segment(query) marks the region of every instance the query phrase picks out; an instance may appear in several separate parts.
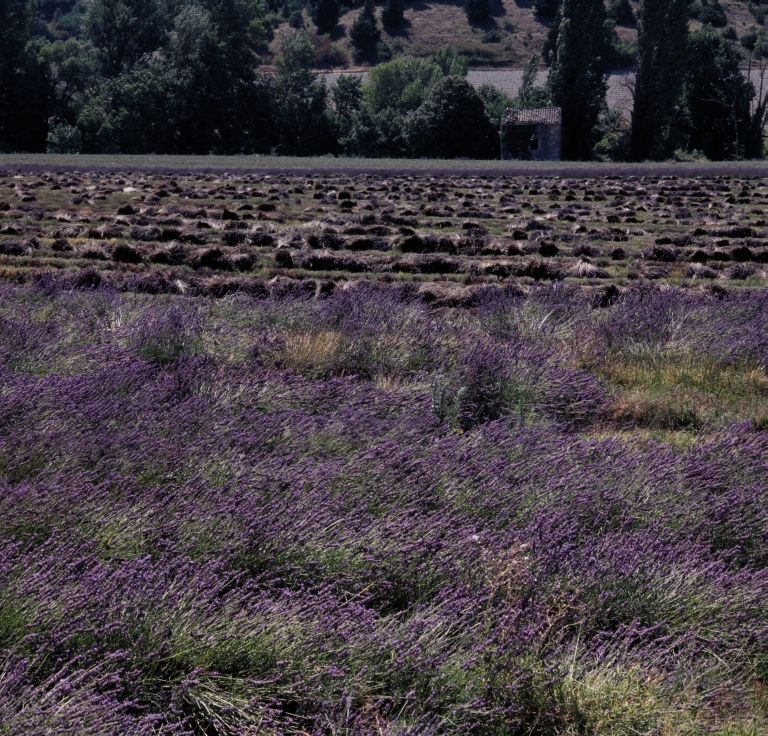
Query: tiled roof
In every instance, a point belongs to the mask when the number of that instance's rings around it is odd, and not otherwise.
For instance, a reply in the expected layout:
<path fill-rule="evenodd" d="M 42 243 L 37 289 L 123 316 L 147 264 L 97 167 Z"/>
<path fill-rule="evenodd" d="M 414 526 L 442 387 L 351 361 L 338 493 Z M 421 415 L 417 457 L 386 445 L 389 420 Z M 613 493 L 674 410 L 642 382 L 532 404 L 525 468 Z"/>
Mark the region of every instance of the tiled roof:
<path fill-rule="evenodd" d="M 519 109 L 507 108 L 504 113 L 503 124 L 508 125 L 536 125 L 540 124 L 551 125 L 560 125 L 562 122 L 562 110 L 558 107 L 546 107 L 548 108 L 528 109 Z"/>

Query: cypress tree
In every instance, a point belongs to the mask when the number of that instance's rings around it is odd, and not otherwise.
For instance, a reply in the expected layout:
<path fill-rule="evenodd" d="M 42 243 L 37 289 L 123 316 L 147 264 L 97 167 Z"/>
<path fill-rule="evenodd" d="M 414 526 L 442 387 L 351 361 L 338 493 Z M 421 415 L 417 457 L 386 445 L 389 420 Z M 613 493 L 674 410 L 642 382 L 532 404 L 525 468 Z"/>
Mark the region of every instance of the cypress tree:
<path fill-rule="evenodd" d="M 551 68 L 548 83 L 552 104 L 562 108 L 562 154 L 565 159 L 578 160 L 593 158 L 593 148 L 598 136 L 596 129 L 599 115 L 605 103 L 612 26 L 607 17 L 604 0 L 564 0 L 558 37 L 556 57 Z"/>
<path fill-rule="evenodd" d="M 559 8 L 560 0 L 536 0 L 534 6 L 535 13 L 540 16 L 546 18 L 554 18 Z"/>
<path fill-rule="evenodd" d="M 551 23 L 543 46 L 542 53 L 543 58 L 546 64 L 553 65 L 557 56 L 557 45 L 559 34 L 560 25 L 562 20 L 562 14 L 561 9 L 559 6 Z"/>
<path fill-rule="evenodd" d="M 608 10 L 609 17 L 615 21 L 617 25 L 628 26 L 632 26 L 636 25 L 636 17 L 632 8 L 628 0 L 611 0 Z"/>
<path fill-rule="evenodd" d="M 637 160 L 666 158 L 674 146 L 671 129 L 676 107 L 681 97 L 686 71 L 687 54 L 688 20 L 691 0 L 642 0 L 639 11 L 638 24 L 638 68 L 635 84 L 634 106 L 632 116 L 632 137 L 631 144 L 632 156 Z"/>
<path fill-rule="evenodd" d="M 353 46 L 367 58 L 374 58 L 376 51 L 376 46 L 380 39 L 380 33 L 377 24 L 375 12 L 375 6 L 373 0 L 366 0 L 362 10 L 353 24 L 350 30 L 350 36 Z"/>
<path fill-rule="evenodd" d="M 340 9 L 339 0 L 317 0 L 311 8 L 311 18 L 320 32 L 325 32 L 330 30 L 336 26 L 340 17 Z"/>
<path fill-rule="evenodd" d="M 522 82 L 518 94 L 518 99 L 520 107 L 524 109 L 530 107 L 534 97 L 533 91 L 535 87 L 536 78 L 541 58 L 540 54 L 534 53 L 524 67 Z"/>
<path fill-rule="evenodd" d="M 464 0 L 464 9 L 470 23 L 480 23 L 486 20 L 490 17 L 490 0 Z"/>
<path fill-rule="evenodd" d="M 402 25 L 404 18 L 404 13 L 405 5 L 404 0 L 388 0 L 388 1 L 382 12 L 382 22 L 385 27 L 391 27 L 393 28 Z"/>
<path fill-rule="evenodd" d="M 0 0 L 0 149 L 23 150 L 34 152 L 45 151 L 48 132 L 47 118 L 50 114 L 50 87 L 44 67 L 36 55 L 25 48 L 30 39 L 36 11 L 36 4 L 25 0 Z"/>

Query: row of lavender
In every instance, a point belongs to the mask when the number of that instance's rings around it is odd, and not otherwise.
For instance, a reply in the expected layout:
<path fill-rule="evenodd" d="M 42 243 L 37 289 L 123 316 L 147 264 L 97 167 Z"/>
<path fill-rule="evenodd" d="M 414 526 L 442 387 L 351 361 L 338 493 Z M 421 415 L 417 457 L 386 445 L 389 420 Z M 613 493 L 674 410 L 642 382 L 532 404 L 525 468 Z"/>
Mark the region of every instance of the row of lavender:
<path fill-rule="evenodd" d="M 601 310 L 564 288 L 544 288 L 525 297 L 499 290 L 470 310 L 428 311 L 405 290 L 356 288 L 319 300 L 254 300 L 236 296 L 212 302 L 190 297 L 147 297 L 101 290 L 63 291 L 43 282 L 35 288 L 3 286 L 0 298 L 0 733 L 398 734 L 675 733 L 730 726 L 750 734 L 764 729 L 768 672 L 768 440 L 746 422 L 698 438 L 683 449 L 610 434 L 601 422 L 613 389 L 585 368 L 616 355 L 645 362 L 672 355 L 758 372 L 768 365 L 768 292 L 715 296 L 669 291 L 640 292 Z"/>

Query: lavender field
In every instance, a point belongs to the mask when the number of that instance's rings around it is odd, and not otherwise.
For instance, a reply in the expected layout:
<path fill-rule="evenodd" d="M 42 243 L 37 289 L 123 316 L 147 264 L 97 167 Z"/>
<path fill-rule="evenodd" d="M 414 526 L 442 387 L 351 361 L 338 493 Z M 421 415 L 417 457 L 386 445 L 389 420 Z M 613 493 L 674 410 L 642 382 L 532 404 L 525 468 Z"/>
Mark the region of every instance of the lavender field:
<path fill-rule="evenodd" d="M 358 289 L 322 300 L 136 296 L 104 290 L 67 291 L 44 283 L 2 289 L 0 615 L 2 733 L 700 733 L 764 733 L 765 726 L 767 555 L 766 508 L 768 308 L 765 291 L 720 299 L 674 291 L 640 294 L 598 311 L 562 287 L 537 289 L 525 298 L 500 292 L 470 311 L 431 313 L 405 291 Z"/>
<path fill-rule="evenodd" d="M 727 202 L 711 217 L 663 218 L 633 207 L 647 238 L 690 236 L 685 243 L 625 245 L 628 256 L 605 278 L 587 270 L 554 280 L 514 274 L 434 283 L 399 271 L 302 270 L 301 259 L 327 251 L 300 245 L 301 218 L 349 243 L 357 236 L 295 205 L 299 192 L 267 209 L 237 210 L 236 227 L 190 227 L 184 210 L 159 215 L 151 201 L 132 200 L 133 214 L 114 215 L 110 192 L 75 193 L 66 222 L 63 185 L 31 187 L 31 174 L 17 196 L 34 198 L 5 209 L 0 244 L 26 242 L 21 252 L 3 254 L 0 288 L 0 734 L 398 735 L 625 734 L 765 734 L 768 726 L 768 297 L 759 272 L 763 248 L 757 187 L 737 182 L 752 233 L 736 236 Z M 475 251 L 446 254 L 454 262 L 576 263 L 575 220 L 546 220 L 545 241 L 560 243 L 560 255 L 496 253 L 520 214 L 509 211 L 475 229 Z M 337 246 L 336 257 L 414 259 L 398 250 L 409 237 L 431 242 L 414 214 L 410 232 L 376 234 L 384 256 Z M 709 280 L 684 277 L 694 250 L 728 253 Z M 316 204 L 351 220 L 361 200 L 330 197 L 327 184 Z M 515 208 L 539 195 L 515 182 L 504 206 Z M 193 261 L 218 236 L 222 268 Z M 461 299 L 425 299 L 425 287 L 444 290 L 464 288 Z M 677 259 L 648 263 L 640 247 L 663 248 Z M 246 269 L 232 265 L 250 247 L 257 262 Z M 181 259 L 169 265 L 151 256 L 175 249 Z M 725 271 L 745 264 L 754 270 L 748 279 Z M 113 257 L 121 246 L 139 255 L 132 261 Z M 730 257 L 740 246 L 755 254 L 749 261 Z M 663 182 L 662 201 L 683 195 Z M 184 239 L 192 231 L 209 239 L 205 246 Z M 161 227 L 177 229 L 177 243 L 163 238 Z M 534 227 L 520 243 L 542 244 Z M 297 263 L 273 261 L 282 250 Z M 157 241 L 142 239 L 155 226 Z"/>

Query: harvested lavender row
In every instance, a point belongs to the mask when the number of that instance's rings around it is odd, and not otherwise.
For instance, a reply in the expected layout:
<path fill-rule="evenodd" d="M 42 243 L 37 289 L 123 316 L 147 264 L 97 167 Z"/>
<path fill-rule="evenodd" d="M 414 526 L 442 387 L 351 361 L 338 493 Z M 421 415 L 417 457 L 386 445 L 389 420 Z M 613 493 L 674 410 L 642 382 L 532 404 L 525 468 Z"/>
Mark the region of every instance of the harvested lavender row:
<path fill-rule="evenodd" d="M 589 294 L 564 284 L 480 293 L 471 309 L 432 309 L 411 286 L 365 284 L 323 295 L 154 296 L 99 287 L 79 288 L 51 278 L 0 287 L 0 728 L 10 734 L 480 734 L 764 732 L 766 726 L 768 558 L 768 290 L 713 294 L 682 289 L 637 290 L 599 308 Z"/>
<path fill-rule="evenodd" d="M 0 278 L 17 283 L 48 277 L 72 286 L 103 284 L 122 290 L 149 293 L 225 295 L 238 291 L 263 298 L 289 293 L 328 293 L 358 278 L 382 284 L 401 282 L 415 284 L 421 299 L 437 307 L 473 304 L 478 291 L 506 284 L 525 290 L 543 281 L 577 284 L 606 300 L 649 281 L 717 291 L 766 285 L 768 257 L 767 190 L 763 179 L 719 176 L 684 179 L 668 176 L 566 178 L 493 175 L 303 174 L 100 172 L 0 172 Z"/>

